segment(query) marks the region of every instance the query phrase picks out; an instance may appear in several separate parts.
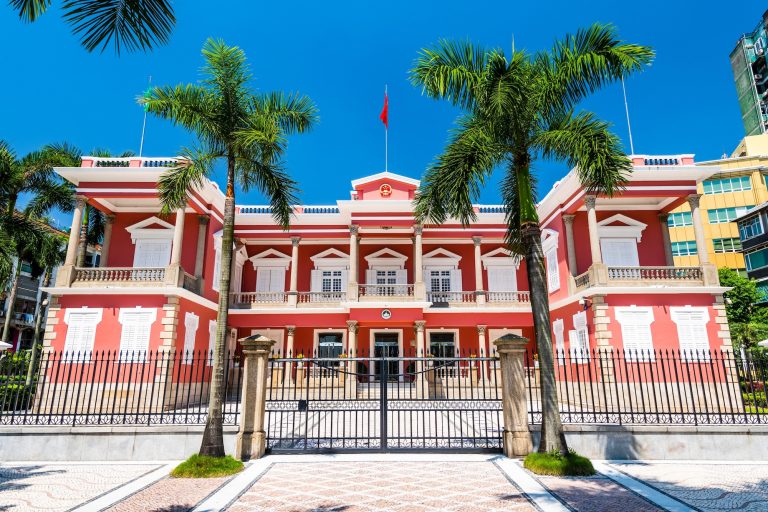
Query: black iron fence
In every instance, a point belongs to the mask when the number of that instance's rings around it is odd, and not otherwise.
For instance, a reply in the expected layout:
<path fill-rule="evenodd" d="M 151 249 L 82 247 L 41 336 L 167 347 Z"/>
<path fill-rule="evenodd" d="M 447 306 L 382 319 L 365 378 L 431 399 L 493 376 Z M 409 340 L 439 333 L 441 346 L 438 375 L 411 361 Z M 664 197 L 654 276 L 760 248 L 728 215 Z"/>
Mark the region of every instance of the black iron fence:
<path fill-rule="evenodd" d="M 496 356 L 443 352 L 425 357 L 398 357 L 379 354 L 343 354 L 330 357 L 275 357 L 270 360 L 266 415 L 272 449 L 296 449 L 329 446 L 358 448 L 381 445 L 384 429 L 388 449 L 443 446 L 481 448 L 493 448 L 500 431 L 501 374 Z M 728 352 L 595 350 L 588 353 L 557 352 L 554 366 L 561 417 L 564 423 L 621 424 L 768 424 L 768 402 L 765 389 L 768 378 L 768 357 Z M 185 354 L 174 352 L 123 353 L 112 351 L 99 351 L 86 354 L 43 352 L 31 370 L 28 354 L 8 354 L 0 357 L 0 425 L 202 424 L 206 423 L 212 356 L 207 352 Z M 237 354 L 226 355 L 224 424 L 237 425 L 239 420 L 242 369 Z M 541 423 L 541 372 L 535 355 L 526 353 L 524 364 L 530 424 Z"/>
<path fill-rule="evenodd" d="M 213 354 L 207 352 L 179 353 L 170 351 L 137 352 L 97 351 L 90 353 L 77 353 L 43 352 L 32 368 L 29 353 L 4 356 L 0 361 L 0 425 L 94 425 L 117 424 L 153 425 L 168 424 L 201 424 L 206 422 Z M 225 382 L 224 422 L 230 426 L 238 423 L 242 373 L 238 357 L 227 353 L 224 372 Z"/>
<path fill-rule="evenodd" d="M 556 384 L 562 421 L 566 423 L 626 424 L 755 424 L 768 423 L 768 406 L 765 387 L 768 376 L 768 357 L 746 353 L 742 355 L 727 351 L 659 350 L 646 351 L 594 350 L 587 352 L 558 351 L 555 355 Z M 528 393 L 530 423 L 541 423 L 541 375 L 536 355 L 527 354 L 525 365 L 527 369 L 526 386 Z"/>

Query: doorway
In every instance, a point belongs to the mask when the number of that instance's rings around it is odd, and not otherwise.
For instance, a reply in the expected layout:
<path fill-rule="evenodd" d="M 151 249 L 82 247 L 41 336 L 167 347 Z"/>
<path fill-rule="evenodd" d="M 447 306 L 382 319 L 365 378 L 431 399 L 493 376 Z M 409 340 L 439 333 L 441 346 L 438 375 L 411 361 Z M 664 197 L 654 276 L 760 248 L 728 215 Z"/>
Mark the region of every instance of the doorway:
<path fill-rule="evenodd" d="M 374 358 L 397 358 L 400 356 L 399 345 L 399 333 L 395 332 L 373 332 L 374 340 Z M 375 379 L 380 381 L 380 377 L 383 373 L 382 365 L 386 365 L 386 369 L 389 381 L 398 381 L 400 361 L 394 359 L 382 361 L 377 359 L 374 366 Z"/>

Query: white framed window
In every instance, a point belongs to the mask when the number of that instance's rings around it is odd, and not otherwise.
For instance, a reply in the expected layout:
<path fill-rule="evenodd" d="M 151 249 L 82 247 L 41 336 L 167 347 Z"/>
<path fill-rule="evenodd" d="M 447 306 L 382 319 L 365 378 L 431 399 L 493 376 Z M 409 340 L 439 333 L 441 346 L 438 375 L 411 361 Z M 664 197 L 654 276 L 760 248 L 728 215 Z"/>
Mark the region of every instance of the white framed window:
<path fill-rule="evenodd" d="M 151 268 L 166 267 L 170 261 L 174 225 L 155 217 L 151 217 L 125 228 L 130 233 L 132 242 L 135 246 L 133 267 L 140 268 Z"/>
<path fill-rule="evenodd" d="M 271 267 L 262 266 L 257 267 L 256 288 L 256 292 L 285 292 L 285 281 L 286 269 L 281 267 Z"/>
<path fill-rule="evenodd" d="M 709 361 L 709 353 L 710 347 L 708 334 L 706 326 L 709 321 L 709 313 L 707 307 L 696 307 L 687 306 L 683 307 L 670 307 L 670 314 L 673 321 L 677 325 L 677 330 L 681 355 L 681 359 L 689 361 Z"/>
<path fill-rule="evenodd" d="M 587 323 L 587 316 L 585 311 L 581 311 L 573 315 L 573 320 L 574 330 L 569 331 L 570 354 L 573 362 L 582 363 L 588 361 L 590 357 L 589 346 L 589 337 Z"/>
<path fill-rule="evenodd" d="M 337 292 L 341 292 L 343 284 L 343 270 L 321 270 L 321 291 L 325 293 Z"/>
<path fill-rule="evenodd" d="M 97 326 L 101 321 L 103 312 L 103 308 L 85 308 L 67 309 L 65 312 L 64 321 L 67 326 L 67 331 L 64 348 L 64 352 L 72 356 L 90 357 L 90 354 L 93 350 Z"/>
<path fill-rule="evenodd" d="M 621 327 L 624 356 L 627 361 L 652 361 L 656 359 L 653 352 L 653 341 L 651 329 L 651 324 L 654 320 L 652 307 L 642 307 L 633 306 L 629 307 L 619 307 L 615 308 L 615 316 Z"/>
<path fill-rule="evenodd" d="M 213 357 L 213 352 L 215 348 L 216 335 L 217 327 L 217 320 L 210 320 L 209 323 L 208 335 L 209 335 L 208 349 L 206 355 L 206 366 L 212 366 Z"/>
<path fill-rule="evenodd" d="M 564 328 L 564 323 L 563 319 L 555 319 L 552 325 L 552 328 L 555 340 L 555 347 L 556 355 L 555 353 L 556 360 L 562 363 L 562 359 L 564 356 L 565 351 Z"/>
<path fill-rule="evenodd" d="M 215 252 L 212 279 L 213 279 L 211 285 L 213 290 L 217 292 L 220 290 L 221 269 L 222 247 L 222 235 L 214 235 L 214 250 Z"/>
<path fill-rule="evenodd" d="M 550 294 L 551 293 L 560 289 L 560 276 L 557 253 L 557 248 L 555 247 L 549 250 L 545 253 L 547 276 L 548 285 Z"/>
<path fill-rule="evenodd" d="M 741 240 L 748 240 L 764 233 L 761 215 L 759 214 L 738 223 Z"/>
<path fill-rule="evenodd" d="M 199 316 L 191 312 L 186 312 L 184 322 L 185 327 L 184 346 L 183 350 L 185 361 L 191 361 L 194 353 L 196 336 L 199 324 Z"/>
<path fill-rule="evenodd" d="M 155 322 L 157 314 L 157 308 L 147 308 L 138 307 L 134 308 L 121 308 L 118 319 L 121 325 L 120 356 L 121 361 L 143 360 L 149 348 L 149 344 L 152 324 Z"/>
<path fill-rule="evenodd" d="M 330 248 L 315 255 L 310 258 L 313 263 L 315 268 L 311 271 L 311 278 L 310 291 L 319 296 L 312 295 L 310 300 L 326 300 L 330 297 L 334 300 L 343 300 L 346 294 L 347 285 L 349 280 L 349 256 L 336 249 Z"/>
<path fill-rule="evenodd" d="M 488 291 L 493 292 L 502 292 L 517 291 L 517 272 L 515 267 L 511 266 L 505 267 L 498 266 L 494 267 L 488 267 L 487 271 L 488 279 Z"/>

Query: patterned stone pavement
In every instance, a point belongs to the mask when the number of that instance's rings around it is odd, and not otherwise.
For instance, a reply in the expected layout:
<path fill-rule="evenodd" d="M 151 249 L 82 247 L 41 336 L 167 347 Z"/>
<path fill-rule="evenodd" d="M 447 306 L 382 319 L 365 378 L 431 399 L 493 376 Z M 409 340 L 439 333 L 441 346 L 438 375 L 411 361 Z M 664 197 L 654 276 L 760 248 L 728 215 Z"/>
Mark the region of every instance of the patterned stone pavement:
<path fill-rule="evenodd" d="M 230 478 L 186 479 L 179 479 L 167 477 L 136 493 L 107 510 L 111 512 L 178 512 L 190 510 L 199 502 L 226 482 Z"/>
<path fill-rule="evenodd" d="M 95 498 L 117 487 L 125 484 L 160 467 L 162 464 L 48 464 L 44 465 L 26 464 L 4 464 L 0 465 L 0 512 L 65 511 Z"/>
<path fill-rule="evenodd" d="M 605 476 L 599 475 L 588 478 L 564 478 L 537 476 L 537 480 L 546 488 L 573 509 L 582 512 L 598 512 L 620 510 L 636 512 L 660 512 L 664 510 L 656 506 Z"/>
<path fill-rule="evenodd" d="M 696 463 L 612 463 L 612 467 L 657 489 L 697 509 L 707 512 L 714 512 L 736 510 L 743 512 L 768 512 L 768 465 L 760 464 L 709 464 L 705 462 Z"/>
<path fill-rule="evenodd" d="M 516 487 L 512 485 L 492 462 L 339 462 L 298 463 L 282 462 L 275 464 L 244 494 L 228 509 L 232 512 L 259 511 L 294 512 L 305 511 L 333 511 L 356 512 L 391 511 L 395 512 L 480 511 L 534 511 L 532 507 Z"/>

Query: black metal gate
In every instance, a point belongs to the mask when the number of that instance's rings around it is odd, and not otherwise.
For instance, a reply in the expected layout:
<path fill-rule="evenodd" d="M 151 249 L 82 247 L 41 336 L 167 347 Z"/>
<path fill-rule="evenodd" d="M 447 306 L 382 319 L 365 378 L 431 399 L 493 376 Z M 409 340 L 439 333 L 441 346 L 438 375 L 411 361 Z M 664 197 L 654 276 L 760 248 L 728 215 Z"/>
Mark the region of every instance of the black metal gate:
<path fill-rule="evenodd" d="M 455 358 L 413 357 L 342 357 L 336 358 L 280 358 L 271 360 L 268 383 L 265 424 L 267 435 L 267 450 L 271 452 L 436 450 L 497 452 L 501 450 L 502 415 L 499 371 L 496 358 L 476 357 Z"/>

